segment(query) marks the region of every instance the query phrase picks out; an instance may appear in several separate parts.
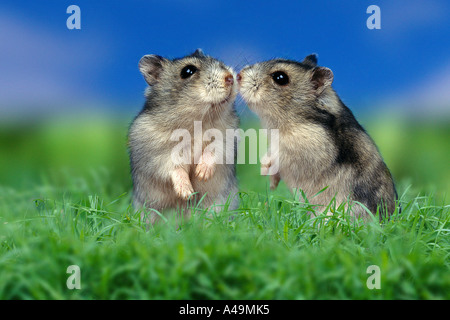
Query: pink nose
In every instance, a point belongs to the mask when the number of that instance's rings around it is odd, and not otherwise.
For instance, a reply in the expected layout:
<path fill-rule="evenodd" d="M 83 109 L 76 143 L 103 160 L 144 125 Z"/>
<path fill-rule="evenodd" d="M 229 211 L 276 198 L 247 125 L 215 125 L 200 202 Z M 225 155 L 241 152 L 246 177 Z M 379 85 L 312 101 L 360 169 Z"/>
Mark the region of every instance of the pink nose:
<path fill-rule="evenodd" d="M 233 75 L 229 74 L 225 77 L 225 80 L 226 84 L 231 85 L 235 82 L 234 81 Z"/>

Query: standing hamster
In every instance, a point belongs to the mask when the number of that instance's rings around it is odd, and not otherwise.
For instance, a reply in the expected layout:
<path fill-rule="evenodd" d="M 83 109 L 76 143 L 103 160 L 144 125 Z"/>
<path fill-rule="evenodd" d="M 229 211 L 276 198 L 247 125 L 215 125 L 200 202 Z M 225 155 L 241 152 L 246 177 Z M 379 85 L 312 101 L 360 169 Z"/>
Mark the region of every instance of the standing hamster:
<path fill-rule="evenodd" d="M 362 203 L 374 214 L 380 209 L 380 216 L 389 215 L 394 211 L 397 195 L 392 177 L 375 144 L 332 88 L 333 74 L 330 69 L 317 66 L 317 59 L 315 55 L 310 55 L 301 62 L 282 59 L 276 59 L 245 67 L 237 76 L 240 87 L 240 93 L 250 108 L 260 117 L 262 124 L 269 129 L 279 129 L 279 144 L 276 150 L 271 150 L 271 155 L 262 160 L 263 165 L 262 174 L 276 161 L 279 168 L 278 174 L 271 175 L 271 188 L 275 188 L 282 178 L 290 189 L 302 189 L 312 202 L 326 207 L 335 196 L 338 205 L 348 199 Z M 366 219 L 370 217 L 362 207 L 352 202 L 352 215 Z M 326 186 L 326 190 L 310 199 Z"/>
<path fill-rule="evenodd" d="M 234 71 L 223 63 L 205 54 L 199 49 L 194 53 L 185 57 L 171 60 L 157 55 L 146 55 L 139 61 L 139 68 L 149 86 L 146 92 L 146 102 L 142 110 L 131 124 L 128 138 L 135 208 L 145 207 L 160 211 L 171 208 L 185 210 L 191 200 L 205 208 L 215 205 L 223 205 L 230 200 L 229 209 L 234 210 L 238 205 L 236 195 L 238 190 L 235 174 L 235 163 L 227 164 L 222 153 L 208 148 L 208 140 L 204 134 L 210 129 L 219 130 L 225 136 L 225 129 L 238 129 L 239 121 L 234 108 L 234 102 L 237 92 Z M 182 162 L 174 160 L 174 149 L 183 153 L 186 161 Z M 236 141 L 227 152 L 237 153 Z M 149 220 L 154 223 L 158 216 L 154 212 Z M 180 131 L 187 134 L 186 138 L 174 135 Z M 200 135 L 195 131 L 200 127 Z"/>

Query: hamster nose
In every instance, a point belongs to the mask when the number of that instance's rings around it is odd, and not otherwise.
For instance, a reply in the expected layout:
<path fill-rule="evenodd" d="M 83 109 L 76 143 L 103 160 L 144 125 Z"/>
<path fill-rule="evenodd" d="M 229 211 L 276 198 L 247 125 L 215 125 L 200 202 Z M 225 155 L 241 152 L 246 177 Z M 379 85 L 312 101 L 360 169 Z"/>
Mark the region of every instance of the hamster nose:
<path fill-rule="evenodd" d="M 237 81 L 240 82 L 242 78 L 241 74 L 239 72 L 238 75 L 236 77 Z"/>
<path fill-rule="evenodd" d="M 226 78 L 225 76 L 225 81 L 227 85 L 233 85 L 234 81 L 233 75 L 229 74 L 227 74 Z"/>

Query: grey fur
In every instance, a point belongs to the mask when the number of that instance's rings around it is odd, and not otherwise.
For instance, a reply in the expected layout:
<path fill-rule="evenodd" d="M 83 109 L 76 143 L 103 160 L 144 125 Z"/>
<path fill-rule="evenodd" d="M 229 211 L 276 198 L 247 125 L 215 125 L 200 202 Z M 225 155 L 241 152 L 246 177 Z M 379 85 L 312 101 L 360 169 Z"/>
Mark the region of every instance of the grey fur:
<path fill-rule="evenodd" d="M 381 215 L 389 215 L 394 211 L 397 195 L 391 175 L 374 142 L 353 116 L 352 112 L 345 106 L 331 86 L 333 75 L 330 69 L 316 66 L 317 56 L 308 56 L 302 63 L 290 60 L 276 59 L 245 67 L 240 73 L 240 93 L 251 109 L 257 113 L 265 127 L 269 129 L 279 129 L 279 173 L 271 177 L 271 187 L 276 188 L 280 179 L 284 180 L 289 188 L 303 190 L 311 202 L 324 206 L 328 205 L 335 195 L 338 204 L 350 199 L 348 204 L 352 206 L 353 215 L 368 219 L 368 213 L 353 200 L 360 202 L 375 214 L 379 206 Z M 289 83 L 285 85 L 278 85 L 271 76 L 276 71 L 285 72 L 289 77 Z M 328 185 L 328 189 L 313 198 L 320 190 Z"/>
<path fill-rule="evenodd" d="M 196 203 L 204 196 L 200 206 L 207 208 L 214 205 L 223 205 L 230 196 L 230 210 L 236 209 L 238 205 L 237 192 L 237 181 L 235 175 L 235 164 L 219 164 L 214 154 L 209 156 L 214 160 L 213 164 L 201 161 L 205 149 L 209 142 L 200 140 L 202 154 L 195 154 L 193 146 L 194 142 L 194 121 L 201 121 L 203 132 L 212 128 L 219 129 L 225 138 L 225 129 L 238 129 L 239 121 L 234 109 L 234 102 L 237 92 L 236 84 L 226 84 L 225 76 L 235 76 L 233 70 L 217 60 L 204 54 L 200 49 L 186 57 L 171 60 L 155 55 L 144 56 L 139 63 L 139 67 L 150 87 L 146 92 L 146 102 L 143 109 L 131 124 L 129 132 L 129 142 L 130 162 L 133 181 L 134 205 L 136 209 L 144 207 L 154 209 L 160 212 L 166 209 L 186 210 L 190 201 Z M 185 146 L 192 151 L 191 164 L 176 165 L 171 159 L 171 151 L 180 142 L 171 140 L 171 136 L 175 129 L 187 129 L 192 137 L 191 144 Z M 180 76 L 181 69 L 191 64 L 198 69 L 193 75 L 185 79 Z M 149 221 L 155 222 L 159 215 L 153 213 Z M 234 145 L 232 152 L 237 152 Z"/>

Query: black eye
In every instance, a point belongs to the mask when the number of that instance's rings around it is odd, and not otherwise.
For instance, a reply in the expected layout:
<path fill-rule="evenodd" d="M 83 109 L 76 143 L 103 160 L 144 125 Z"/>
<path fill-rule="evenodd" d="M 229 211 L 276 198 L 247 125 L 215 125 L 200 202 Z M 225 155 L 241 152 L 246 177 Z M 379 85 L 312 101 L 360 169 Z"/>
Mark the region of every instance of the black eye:
<path fill-rule="evenodd" d="M 277 71 L 272 74 L 272 76 L 273 80 L 279 85 L 287 85 L 289 82 L 289 78 L 286 73 L 285 73 L 281 71 Z"/>
<path fill-rule="evenodd" d="M 193 75 L 197 70 L 197 68 L 196 67 L 192 65 L 185 66 L 182 70 L 180 75 L 182 79 L 185 79 Z"/>

